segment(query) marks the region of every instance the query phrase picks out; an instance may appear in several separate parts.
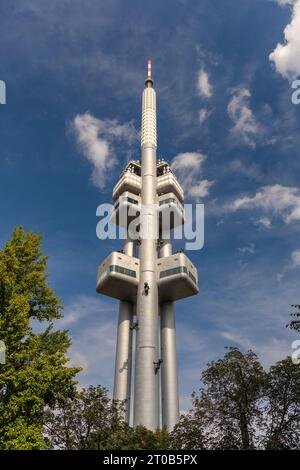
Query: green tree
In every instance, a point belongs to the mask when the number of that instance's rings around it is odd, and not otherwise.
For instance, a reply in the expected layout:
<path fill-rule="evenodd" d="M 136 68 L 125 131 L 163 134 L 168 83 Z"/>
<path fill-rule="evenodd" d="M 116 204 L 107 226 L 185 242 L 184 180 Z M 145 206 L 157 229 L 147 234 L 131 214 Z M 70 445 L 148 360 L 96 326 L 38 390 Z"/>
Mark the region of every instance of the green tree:
<path fill-rule="evenodd" d="M 172 449 L 195 450 L 195 449 L 200 450 L 206 449 L 208 444 L 205 435 L 204 429 L 206 425 L 203 414 L 202 409 L 192 409 L 189 413 L 181 415 L 179 421 L 171 433 L 171 439 L 170 445 Z"/>
<path fill-rule="evenodd" d="M 74 376 L 80 370 L 66 365 L 68 361 L 65 355 L 70 345 L 70 340 L 66 331 L 53 331 L 52 321 L 61 317 L 59 299 L 49 287 L 47 283 L 48 274 L 46 268 L 47 258 L 41 250 L 41 235 L 25 231 L 20 226 L 14 230 L 12 237 L 0 251 L 0 338 L 6 346 L 6 363 L 0 365 L 0 449 L 44 449 L 47 445 L 42 435 L 44 408 L 47 404 L 50 408 L 67 396 L 73 396 L 75 392 Z M 45 321 L 46 325 L 42 333 L 35 333 L 32 324 L 33 320 L 41 323 Z"/>
<path fill-rule="evenodd" d="M 299 365 L 293 363 L 290 357 L 287 357 L 270 368 L 265 386 L 265 409 L 263 425 L 265 434 L 264 444 L 267 449 L 300 449 L 300 369 Z"/>
<path fill-rule="evenodd" d="M 170 436 L 166 429 L 158 430 L 154 433 L 141 426 L 132 428 L 124 422 L 124 407 L 122 403 L 116 402 L 109 398 L 107 389 L 99 385 L 89 387 L 80 391 L 76 397 L 68 399 L 62 402 L 54 409 L 47 411 L 44 431 L 49 445 L 53 448 L 76 450 L 141 450 L 145 449 L 149 450 L 168 449 L 170 445 Z"/>
<path fill-rule="evenodd" d="M 254 449 L 255 431 L 262 413 L 261 406 L 263 395 L 263 388 L 266 375 L 256 355 L 251 351 L 244 354 L 235 348 L 229 348 L 222 359 L 209 363 L 207 369 L 203 371 L 201 380 L 203 385 L 200 389 L 199 395 L 192 393 L 193 408 L 188 415 L 182 417 L 179 424 L 172 433 L 172 447 L 190 449 L 194 448 L 201 449 Z"/>
<path fill-rule="evenodd" d="M 168 450 L 171 444 L 171 440 L 170 435 L 166 428 L 158 429 L 154 432 L 151 431 L 142 426 L 138 426 L 135 428 L 129 427 L 125 428 L 122 432 L 115 435 L 110 443 L 109 449 L 122 450 Z"/>
<path fill-rule="evenodd" d="M 296 305 L 292 305 L 293 308 L 297 308 L 296 309 L 291 315 L 294 319 L 290 322 L 288 326 L 292 329 L 298 332 L 300 332 L 300 304 Z"/>
<path fill-rule="evenodd" d="M 109 398 L 107 389 L 99 385 L 100 386 L 90 386 L 86 389 L 81 390 L 76 397 L 68 398 L 60 403 L 53 409 L 47 410 L 45 420 L 45 426 L 44 430 L 46 438 L 51 447 L 70 450 L 82 450 L 93 449 L 97 450 L 106 449 L 112 449 L 115 442 L 115 436 L 126 432 L 127 426 L 122 417 L 124 410 L 122 404 L 113 401 Z"/>

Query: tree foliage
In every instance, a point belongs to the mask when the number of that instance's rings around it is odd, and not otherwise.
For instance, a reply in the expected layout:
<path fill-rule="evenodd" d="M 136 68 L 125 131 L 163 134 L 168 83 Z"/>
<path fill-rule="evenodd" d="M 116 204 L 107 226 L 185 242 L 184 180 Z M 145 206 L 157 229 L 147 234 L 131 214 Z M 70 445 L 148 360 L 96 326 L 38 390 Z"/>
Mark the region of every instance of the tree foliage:
<path fill-rule="evenodd" d="M 126 425 L 122 418 L 122 414 L 123 410 L 122 406 L 109 399 L 107 390 L 101 386 L 92 386 L 79 392 L 75 398 L 68 398 L 60 403 L 53 409 L 47 410 L 45 417 L 45 436 L 51 447 L 72 450 L 103 449 L 110 448 L 111 443 L 120 432 L 124 430 Z"/>
<path fill-rule="evenodd" d="M 293 330 L 300 332 L 300 304 L 296 305 L 292 305 L 292 308 L 293 306 L 296 310 L 290 315 L 294 318 L 293 319 L 289 324 L 288 326 Z"/>
<path fill-rule="evenodd" d="M 244 354 L 236 348 L 228 348 L 223 357 L 210 363 L 202 373 L 200 391 L 192 394 L 193 408 L 187 413 L 183 414 L 171 434 L 165 428 L 152 432 L 141 426 L 133 428 L 125 424 L 123 405 L 110 399 L 107 390 L 100 386 L 92 386 L 76 392 L 75 376 L 79 369 L 68 366 L 67 351 L 70 345 L 70 339 L 66 331 L 53 331 L 53 321 L 61 317 L 61 302 L 47 284 L 47 258 L 41 250 L 41 236 L 24 230 L 19 227 L 14 230 L 12 237 L 0 251 L 0 340 L 6 345 L 6 362 L 0 365 L 0 449 L 44 449 L 48 448 L 110 450 L 223 449 L 300 449 L 300 367 L 288 357 L 272 366 L 269 371 L 265 371 L 253 350 Z M 296 305 L 290 328 L 300 332 L 300 305 Z M 39 333 L 34 325 L 39 325 Z"/>
<path fill-rule="evenodd" d="M 300 449 L 300 366 L 293 363 L 290 356 L 272 366 L 267 376 L 267 380 L 265 386 L 265 393 L 266 401 L 263 426 L 265 435 L 264 444 L 267 449 Z"/>
<path fill-rule="evenodd" d="M 207 433 L 205 431 L 206 424 L 204 418 L 202 410 L 201 410 L 195 408 L 188 413 L 182 414 L 179 421 L 173 430 L 170 437 L 170 444 L 171 448 L 175 450 L 179 449 L 188 450 L 194 450 L 192 449 L 203 450 L 208 447 L 207 437 Z"/>
<path fill-rule="evenodd" d="M 202 374 L 202 385 L 198 395 L 192 394 L 193 408 L 187 415 L 183 415 L 170 436 L 172 448 L 183 449 L 300 449 L 300 368 L 289 357 L 275 364 L 268 372 L 264 371 L 255 354 L 251 351 L 245 354 L 234 348 L 230 348 L 223 358 L 210 363 L 207 368 Z"/>
<path fill-rule="evenodd" d="M 124 414 L 124 408 L 122 403 L 115 402 L 109 398 L 107 389 L 100 386 L 91 386 L 86 389 L 81 390 L 74 399 L 67 399 L 52 410 L 48 410 L 46 414 L 45 427 L 45 435 L 47 440 L 52 448 L 75 450 L 139 450 L 146 449 L 150 450 L 159 449 L 164 449 L 169 447 L 169 434 L 165 429 L 159 430 L 154 433 L 141 426 L 132 428 L 126 424 L 123 418 Z"/>
<path fill-rule="evenodd" d="M 61 307 L 59 299 L 49 287 L 47 281 L 46 257 L 41 250 L 41 236 L 18 227 L 14 231 L 12 237 L 0 251 L 0 340 L 4 342 L 6 349 L 6 363 L 0 365 L 0 449 L 43 449 L 47 446 L 42 434 L 44 407 L 47 405 L 51 407 L 67 396 L 73 396 L 75 392 L 74 376 L 80 370 L 66 365 L 68 361 L 65 355 L 70 345 L 70 340 L 66 331 L 53 331 L 52 321 L 61 317 Z M 46 322 L 45 330 L 40 333 L 34 333 L 32 321 Z"/>
<path fill-rule="evenodd" d="M 234 348 L 230 348 L 221 359 L 211 362 L 202 374 L 202 386 L 198 394 L 192 394 L 193 409 L 188 413 L 183 414 L 170 435 L 165 428 L 154 433 L 141 426 L 134 428 L 127 425 L 123 420 L 124 412 L 123 406 L 112 401 L 108 396 L 107 390 L 101 386 L 84 389 L 74 398 L 59 404 L 54 410 L 48 411 L 45 432 L 49 443 L 53 448 L 70 449 L 140 450 L 197 449 L 300 449 L 300 368 L 288 358 L 272 366 L 268 372 L 264 371 L 255 354 L 251 350 L 245 354 Z"/>
<path fill-rule="evenodd" d="M 186 447 L 186 443 L 195 441 L 197 448 L 207 447 L 213 449 L 250 449 L 254 447 L 254 431 L 261 414 L 260 403 L 262 396 L 262 390 L 265 379 L 265 373 L 255 354 L 250 350 L 246 355 L 235 348 L 230 348 L 222 359 L 211 362 L 202 374 L 202 386 L 198 395 L 194 393 L 192 399 L 194 408 L 188 417 L 184 417 L 174 431 L 174 435 L 182 434 L 184 447 Z M 183 431 L 184 423 L 188 424 L 186 437 Z"/>

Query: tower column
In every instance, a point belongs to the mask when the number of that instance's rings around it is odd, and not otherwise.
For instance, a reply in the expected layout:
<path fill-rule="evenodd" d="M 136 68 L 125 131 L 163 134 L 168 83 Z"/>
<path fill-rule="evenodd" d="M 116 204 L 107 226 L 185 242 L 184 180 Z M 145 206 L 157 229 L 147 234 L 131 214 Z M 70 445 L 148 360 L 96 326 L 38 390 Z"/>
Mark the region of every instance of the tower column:
<path fill-rule="evenodd" d="M 125 420 L 129 424 L 130 416 L 131 379 L 132 361 L 132 333 L 133 313 L 134 307 L 131 302 L 124 301 L 120 301 L 119 306 L 119 314 L 117 332 L 117 340 L 116 351 L 115 368 L 114 385 L 113 400 L 125 401 Z M 134 252 L 135 242 L 127 238 L 124 244 L 124 253 L 129 256 L 134 256 Z"/>
<path fill-rule="evenodd" d="M 162 425 L 167 427 L 170 432 L 172 430 L 179 419 L 179 404 L 178 381 L 176 354 L 176 334 L 175 311 L 173 302 L 165 302 L 160 304 L 160 326 L 161 348 L 161 356 L 162 360 L 161 371 L 161 389 L 162 411 Z M 172 246 L 170 240 L 165 240 L 160 251 L 160 257 L 171 256 L 172 254 Z"/>
<path fill-rule="evenodd" d="M 151 61 L 148 61 L 148 72 L 142 97 L 141 159 L 128 162 L 113 190 L 114 209 L 111 214 L 111 220 L 124 229 L 127 223 L 127 239 L 124 244 L 124 251 L 114 251 L 106 257 L 99 266 L 97 273 L 96 291 L 119 301 L 119 315 L 117 337 L 113 399 L 125 403 L 125 418 L 128 423 L 132 421 L 135 427 L 141 425 L 154 432 L 160 427 L 161 423 L 171 431 L 179 419 L 179 402 L 176 351 L 176 331 L 174 305 L 176 301 L 198 294 L 198 270 L 183 252 L 172 256 L 171 230 L 184 223 L 184 192 L 171 167 L 164 159 L 156 160 L 157 150 L 156 96 L 151 75 Z M 131 395 L 132 344 L 135 331 L 135 362 L 133 399 Z"/>
<path fill-rule="evenodd" d="M 152 87 L 151 70 L 143 94 L 142 111 L 141 154 L 142 152 L 141 165 L 142 188 L 141 197 L 142 206 L 141 215 L 140 277 L 137 298 L 137 322 L 136 345 L 135 379 L 134 414 L 134 426 L 142 425 L 154 431 L 159 427 L 159 389 L 158 374 L 155 365 L 158 361 L 158 292 L 156 276 L 157 252 L 157 239 L 155 234 L 156 222 L 156 211 L 154 205 L 157 201 L 156 148 L 156 95 Z"/>

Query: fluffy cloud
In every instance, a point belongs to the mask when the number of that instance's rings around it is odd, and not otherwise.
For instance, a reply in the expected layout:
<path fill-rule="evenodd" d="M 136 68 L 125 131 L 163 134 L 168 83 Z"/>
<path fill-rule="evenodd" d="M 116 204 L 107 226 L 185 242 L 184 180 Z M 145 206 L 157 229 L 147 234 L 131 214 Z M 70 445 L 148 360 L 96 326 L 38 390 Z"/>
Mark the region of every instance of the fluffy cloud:
<path fill-rule="evenodd" d="M 194 184 L 188 189 L 188 193 L 190 197 L 192 197 L 196 199 L 200 199 L 205 197 L 209 195 L 209 190 L 213 183 L 213 181 L 203 180 L 198 183 Z"/>
<path fill-rule="evenodd" d="M 298 249 L 296 250 L 295 250 L 291 253 L 289 262 L 285 265 L 282 272 L 277 274 L 277 280 L 280 285 L 286 274 L 300 267 L 300 250 Z"/>
<path fill-rule="evenodd" d="M 269 57 L 270 61 L 274 62 L 277 71 L 284 77 L 292 80 L 300 74 L 300 0 L 277 0 L 278 5 L 291 5 L 293 9 L 291 21 L 286 27 L 284 31 L 285 42 L 283 44 L 279 43 Z"/>
<path fill-rule="evenodd" d="M 187 195 L 193 198 L 198 199 L 203 198 L 209 195 L 209 190 L 213 183 L 213 181 L 201 180 L 202 168 L 203 164 L 207 158 L 205 155 L 199 152 L 187 152 L 185 153 L 181 153 L 174 157 L 172 161 L 171 166 L 178 176 L 184 188 Z"/>
<path fill-rule="evenodd" d="M 133 144 L 136 140 L 138 135 L 132 123 L 119 124 L 117 120 L 102 120 L 95 117 L 88 113 L 76 116 L 73 121 L 73 127 L 78 144 L 84 155 L 93 166 L 92 179 L 93 184 L 100 189 L 104 188 L 107 177 L 107 172 L 113 168 L 117 162 L 114 150 L 114 144 L 118 141 L 122 141 L 129 145 Z"/>
<path fill-rule="evenodd" d="M 113 376 L 116 341 L 116 334 L 117 324 L 114 318 L 113 320 L 99 321 L 98 325 L 94 325 L 90 327 L 85 327 L 82 323 L 80 333 L 72 331 L 72 345 L 69 352 L 72 365 L 79 366 L 83 368 L 82 372 L 78 376 L 81 386 L 86 386 L 90 384 L 100 384 L 111 387 Z"/>
<path fill-rule="evenodd" d="M 250 245 L 238 248 L 238 251 L 243 254 L 254 254 L 255 252 L 255 246 L 252 242 Z"/>
<path fill-rule="evenodd" d="M 202 108 L 199 112 L 199 121 L 201 126 L 203 125 L 208 118 L 210 114 L 210 113 L 206 108 Z"/>
<path fill-rule="evenodd" d="M 207 158 L 206 155 L 203 154 L 199 152 L 188 152 L 184 153 L 181 153 L 174 157 L 172 161 L 172 169 L 180 171 L 184 170 L 184 171 L 192 169 L 197 172 L 201 170 L 203 165 L 203 164 Z"/>
<path fill-rule="evenodd" d="M 270 229 L 272 226 L 271 220 L 267 217 L 261 217 L 254 223 L 257 225 L 267 229 Z"/>
<path fill-rule="evenodd" d="M 269 212 L 282 218 L 284 222 L 288 224 L 296 220 L 300 220 L 300 192 L 299 188 L 293 187 L 288 187 L 277 184 L 275 185 L 262 187 L 255 195 L 251 197 L 247 196 L 236 199 L 231 205 L 231 210 L 248 209 L 261 209 Z"/>
<path fill-rule="evenodd" d="M 235 159 L 228 163 L 227 168 L 230 172 L 234 172 L 242 175 L 252 179 L 260 179 L 261 177 L 260 169 L 259 169 L 258 165 L 257 165 L 253 163 L 250 164 L 246 163 L 239 159 Z"/>
<path fill-rule="evenodd" d="M 246 336 L 240 334 L 240 332 L 233 329 L 231 330 L 223 331 L 220 333 L 222 337 L 230 341 L 235 343 L 243 348 L 242 349 L 255 351 L 258 355 L 264 366 L 268 368 L 272 365 L 277 361 L 281 360 L 290 355 L 291 351 L 290 343 L 284 339 L 279 339 L 275 337 L 268 338 L 267 342 L 254 341 Z"/>
<path fill-rule="evenodd" d="M 67 305 L 63 311 L 63 318 L 55 321 L 55 327 L 59 329 L 67 328 L 72 338 L 72 345 L 68 353 L 71 361 L 70 364 L 83 369 L 78 376 L 80 382 L 80 386 L 84 387 L 90 384 L 101 384 L 111 388 L 112 384 L 114 363 L 117 321 L 116 317 L 117 313 L 117 309 L 116 304 L 105 300 L 95 294 L 94 296 L 82 295 L 77 296 Z"/>
<path fill-rule="evenodd" d="M 79 322 L 84 318 L 86 322 L 90 318 L 97 317 L 100 311 L 105 314 L 113 314 L 113 306 L 99 297 L 93 297 L 85 295 L 80 295 L 64 308 L 62 313 L 63 317 L 56 322 L 59 328 L 68 328 L 75 325 Z"/>
<path fill-rule="evenodd" d="M 293 251 L 291 255 L 292 264 L 295 268 L 300 266 L 300 251 L 299 249 L 294 251 Z"/>
<path fill-rule="evenodd" d="M 213 96 L 213 89 L 211 84 L 210 83 L 208 74 L 203 67 L 199 70 L 198 76 L 197 87 L 199 95 L 205 98 L 209 98 Z"/>
<path fill-rule="evenodd" d="M 298 1 L 296 0 L 275 0 L 277 4 L 278 3 L 280 5 L 292 5 L 296 3 Z"/>
<path fill-rule="evenodd" d="M 240 88 L 235 90 L 233 95 L 230 100 L 227 109 L 228 114 L 234 124 L 230 131 L 233 138 L 239 141 L 242 140 L 246 144 L 253 148 L 255 147 L 257 137 L 261 134 L 262 130 L 256 120 L 249 103 L 251 95 L 250 91 L 245 88 Z"/>

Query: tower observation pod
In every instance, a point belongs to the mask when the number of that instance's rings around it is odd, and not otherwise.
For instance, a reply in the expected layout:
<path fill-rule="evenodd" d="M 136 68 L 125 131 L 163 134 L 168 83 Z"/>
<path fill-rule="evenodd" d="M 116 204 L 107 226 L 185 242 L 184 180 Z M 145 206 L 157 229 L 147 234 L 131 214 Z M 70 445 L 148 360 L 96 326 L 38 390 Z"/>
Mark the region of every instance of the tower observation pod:
<path fill-rule="evenodd" d="M 119 300 L 119 317 L 118 322 L 113 399 L 125 402 L 125 418 L 129 424 L 132 415 L 134 426 L 142 425 L 154 431 L 162 425 L 172 430 L 179 418 L 179 403 L 176 352 L 176 330 L 174 302 L 198 293 L 198 276 L 196 268 L 184 253 L 172 253 L 172 230 L 184 223 L 183 190 L 175 175 L 166 161 L 157 159 L 156 93 L 153 86 L 151 61 L 148 61 L 147 76 L 142 98 L 141 160 L 132 160 L 126 166 L 113 190 L 114 209 L 111 216 L 114 223 L 125 228 L 127 236 L 122 250 L 110 254 L 99 266 L 97 277 L 97 292 Z M 135 359 L 134 372 L 132 365 L 132 350 L 134 333 L 135 335 Z M 134 399 L 131 406 L 132 389 L 131 378 L 134 374 Z M 136 218 L 135 231 L 131 230 Z"/>

